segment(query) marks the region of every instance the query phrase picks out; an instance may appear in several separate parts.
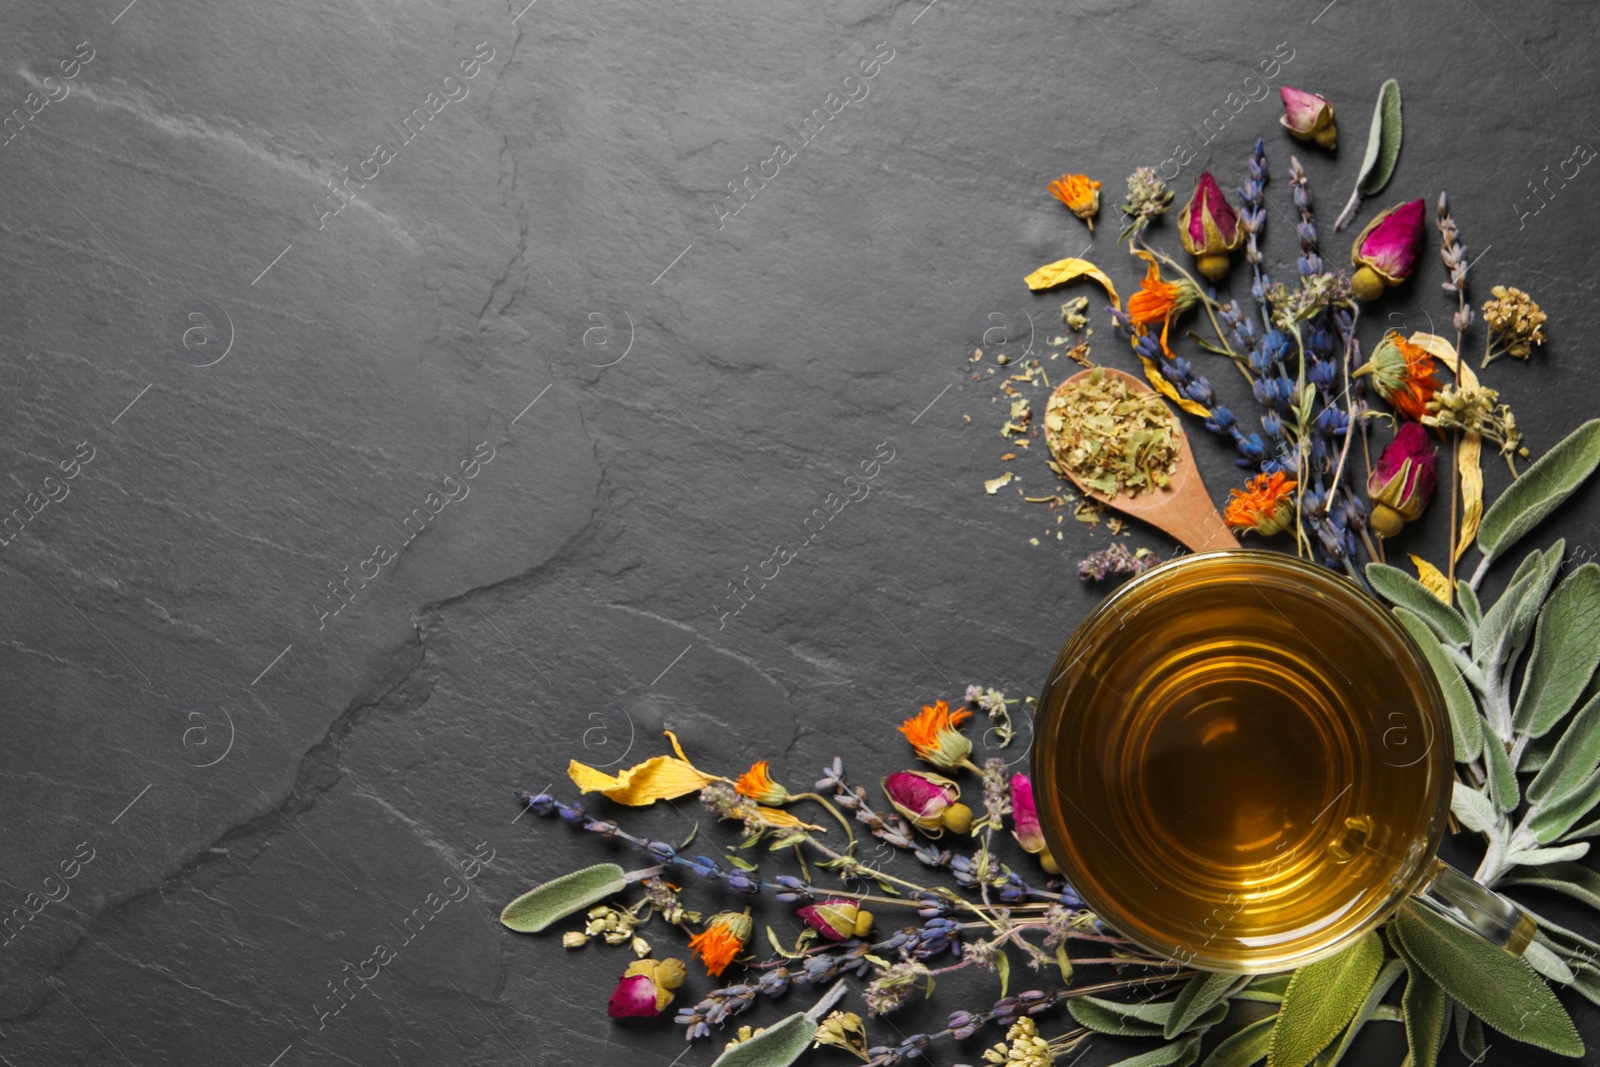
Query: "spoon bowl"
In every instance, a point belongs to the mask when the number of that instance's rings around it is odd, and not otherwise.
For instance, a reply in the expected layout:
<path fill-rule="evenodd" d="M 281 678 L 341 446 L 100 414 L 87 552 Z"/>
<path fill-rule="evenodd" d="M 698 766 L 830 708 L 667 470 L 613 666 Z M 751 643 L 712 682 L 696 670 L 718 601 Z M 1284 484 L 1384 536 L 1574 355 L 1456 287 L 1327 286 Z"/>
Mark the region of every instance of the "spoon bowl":
<path fill-rule="evenodd" d="M 1239 542 L 1223 521 L 1201 480 L 1187 436 L 1180 425 L 1177 429 L 1179 460 L 1166 487 L 1144 490 L 1135 495 L 1125 490 L 1109 495 L 1090 488 L 1056 455 L 1057 464 L 1082 495 L 1155 527 L 1196 552 L 1240 548 Z M 1133 392 L 1158 395 L 1144 382 L 1118 369 L 1099 367 L 1105 376 L 1121 381 Z M 1084 369 L 1057 386 L 1052 397 L 1094 372 Z"/>

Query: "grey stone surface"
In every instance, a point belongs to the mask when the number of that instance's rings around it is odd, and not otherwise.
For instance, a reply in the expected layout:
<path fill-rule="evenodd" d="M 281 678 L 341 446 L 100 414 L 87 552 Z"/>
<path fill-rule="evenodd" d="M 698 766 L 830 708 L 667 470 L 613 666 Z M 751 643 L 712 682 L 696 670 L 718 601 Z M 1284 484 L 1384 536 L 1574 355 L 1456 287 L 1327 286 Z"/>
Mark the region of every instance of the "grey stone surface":
<path fill-rule="evenodd" d="M 735 770 L 760 757 L 797 784 L 842 751 L 865 782 L 904 760 L 891 726 L 916 705 L 977 681 L 1034 693 L 1055 650 L 1096 598 L 1072 565 L 1110 537 L 980 484 L 1002 470 L 995 383 L 971 380 L 969 322 L 1008 301 L 1049 334 L 1061 298 L 1028 294 L 1020 278 L 1043 261 L 1086 252 L 1131 288 L 1139 272 L 1112 240 L 1123 174 L 1194 145 L 1179 195 L 1204 166 L 1235 187 L 1254 137 L 1265 136 L 1274 170 L 1268 252 L 1278 274 L 1293 269 L 1285 178 L 1291 146 L 1310 172 L 1332 262 L 1348 247 L 1330 224 L 1352 179 L 1377 83 L 1394 74 L 1405 89 L 1405 153 L 1382 204 L 1450 189 L 1481 299 L 1493 281 L 1530 289 L 1551 315 L 1551 344 L 1528 365 L 1493 372 L 1538 450 L 1595 411 L 1592 164 L 1544 204 L 1529 189 L 1597 131 L 1593 7 L 1555 4 L 886 3 L 333 3 L 113 4 L 12 4 L 4 16 L 0 112 L 28 118 L 1 149 L 4 310 L 0 435 L 10 510 L 86 441 L 79 477 L 0 551 L 10 605 L 0 655 L 9 690 L 0 767 L 6 909 L 77 855 L 93 859 L 0 950 L 0 1055 L 7 1064 L 674 1063 L 684 1048 L 675 1028 L 609 1024 L 602 1010 L 621 957 L 507 934 L 497 910 L 527 885 L 608 853 L 599 843 L 517 814 L 510 790 L 560 784 L 569 755 L 604 764 L 657 752 L 670 725 L 704 765 Z M 1208 144 L 1194 132 L 1280 44 L 1293 54 L 1277 78 L 1334 100 L 1344 141 L 1336 157 L 1287 142 L 1275 97 L 1243 107 Z M 894 454 L 872 485 L 735 617 L 728 592 L 886 440 Z M 340 1014 L 324 1018 L 329 990 L 481 848 L 494 858 Z M 734 216 L 726 194 L 877 50 L 876 76 Z M 1448 322 L 1433 234 L 1419 278 L 1380 306 L 1368 328 Z M 1065 169 L 1107 183 L 1095 240 L 1043 191 Z M 1224 448 L 1194 429 L 1200 465 L 1217 500 L 1239 479 Z M 1543 531 L 1596 546 L 1592 492 Z M 632 825 L 667 837 L 687 832 L 691 808 L 640 813 Z M 987 979 L 941 988 L 941 1011 L 994 999 Z M 1413 543 L 1441 559 L 1446 519 L 1435 507 Z M 1118 366 L 1132 361 L 1097 311 L 1097 355 Z M 940 1011 L 917 1010 L 872 1034 L 939 1028 Z M 327 584 L 378 567 L 338 614 Z M 1053 482 L 1037 454 L 1015 464 L 1031 496 Z M 378 169 L 344 208 L 328 183 Z M 1590 1047 L 1600 1044 L 1600 1014 L 1574 1008 Z M 1213 378 L 1237 412 L 1250 402 L 1220 370 Z M 1172 544 L 1140 528 L 1125 543 L 1171 552 Z M 33 116 L 24 98 L 67 88 Z M 931 1063 L 980 1056 L 939 1045 Z M 1544 1062 L 1505 1042 L 1491 1056 Z M 1082 1062 L 1117 1059 L 1108 1041 Z"/>

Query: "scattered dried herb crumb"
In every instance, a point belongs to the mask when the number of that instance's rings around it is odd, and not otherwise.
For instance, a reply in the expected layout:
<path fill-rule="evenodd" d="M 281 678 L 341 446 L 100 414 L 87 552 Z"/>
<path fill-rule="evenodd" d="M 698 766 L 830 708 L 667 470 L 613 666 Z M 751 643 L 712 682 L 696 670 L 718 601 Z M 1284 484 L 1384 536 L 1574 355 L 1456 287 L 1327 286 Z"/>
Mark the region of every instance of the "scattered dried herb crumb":
<path fill-rule="evenodd" d="M 1138 575 L 1159 563 L 1159 556 L 1151 549 L 1141 548 L 1131 552 L 1123 544 L 1117 543 L 1084 557 L 1078 564 L 1078 577 L 1085 582 L 1100 581 L 1115 575 Z"/>
<path fill-rule="evenodd" d="M 1058 462 L 1094 491 L 1108 497 L 1125 490 L 1131 495 L 1167 485 L 1179 461 L 1179 429 L 1175 418 L 1156 393 L 1131 388 L 1123 379 L 1106 376 L 1102 368 L 1096 368 L 1086 376 L 1064 383 L 1051 394 L 1044 419 L 1047 441 Z"/>

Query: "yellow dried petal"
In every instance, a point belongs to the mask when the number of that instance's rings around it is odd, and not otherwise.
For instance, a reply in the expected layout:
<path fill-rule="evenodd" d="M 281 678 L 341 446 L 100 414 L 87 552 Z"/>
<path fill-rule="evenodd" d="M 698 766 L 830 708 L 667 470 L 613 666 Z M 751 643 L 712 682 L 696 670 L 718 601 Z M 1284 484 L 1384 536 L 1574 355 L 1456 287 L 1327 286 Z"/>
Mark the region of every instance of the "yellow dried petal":
<path fill-rule="evenodd" d="M 1209 418 L 1211 413 L 1204 406 L 1181 394 L 1173 383 L 1162 375 L 1158 366 L 1153 360 L 1141 354 L 1139 356 L 1146 379 L 1157 392 L 1177 404 L 1186 412 L 1204 418 Z"/>
<path fill-rule="evenodd" d="M 1120 309 L 1120 301 L 1111 278 L 1089 261 L 1077 258 L 1067 258 L 1040 267 L 1024 279 L 1031 290 L 1039 291 L 1084 278 L 1092 279 L 1104 287 L 1111 298 L 1114 306 Z"/>
<path fill-rule="evenodd" d="M 1419 583 L 1439 600 L 1448 605 L 1451 601 L 1451 594 L 1446 577 L 1437 567 L 1416 554 L 1407 553 L 1417 570 Z"/>
<path fill-rule="evenodd" d="M 1458 541 L 1453 550 L 1453 557 L 1458 561 L 1475 540 L 1484 507 L 1481 461 L 1481 435 L 1475 431 L 1466 431 L 1463 435 L 1456 453 L 1462 503 L 1462 515 Z M 1472 368 L 1462 362 L 1452 343 L 1442 337 L 1418 332 L 1408 339 L 1437 358 L 1454 374 L 1458 388 L 1464 391 L 1479 390 L 1481 386 Z"/>
<path fill-rule="evenodd" d="M 718 778 L 700 771 L 685 759 L 658 755 L 614 776 L 575 761 L 569 763 L 569 777 L 582 792 L 600 792 L 611 800 L 630 806 L 647 806 L 659 800 L 672 799 L 697 792 Z"/>

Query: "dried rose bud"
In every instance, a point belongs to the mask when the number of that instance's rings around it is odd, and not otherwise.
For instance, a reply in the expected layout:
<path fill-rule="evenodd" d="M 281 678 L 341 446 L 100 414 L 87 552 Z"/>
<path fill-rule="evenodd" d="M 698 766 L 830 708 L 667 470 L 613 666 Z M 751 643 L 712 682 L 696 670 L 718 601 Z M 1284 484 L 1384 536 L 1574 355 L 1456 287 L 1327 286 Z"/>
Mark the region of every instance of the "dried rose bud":
<path fill-rule="evenodd" d="M 1236 212 L 1228 203 L 1214 178 L 1206 172 L 1201 174 L 1195 193 L 1179 215 L 1180 237 L 1186 249 L 1195 256 L 1200 274 L 1213 281 L 1221 280 L 1226 275 L 1229 265 L 1228 253 L 1239 247 L 1245 236 Z"/>
<path fill-rule="evenodd" d="M 660 1014 L 673 1000 L 673 991 L 683 985 L 687 974 L 685 966 L 681 960 L 668 958 L 664 960 L 640 959 L 629 965 L 608 1002 L 608 1016 L 615 1018 L 638 1017 L 652 1017 Z"/>
<path fill-rule="evenodd" d="M 1409 277 L 1415 266 L 1422 241 L 1425 217 L 1425 204 L 1421 198 L 1392 207 L 1372 220 L 1355 240 L 1352 247 L 1352 263 L 1358 267 L 1352 279 L 1352 290 L 1357 298 L 1364 301 L 1376 300 L 1386 286 L 1393 286 Z"/>
<path fill-rule="evenodd" d="M 881 784 L 893 808 L 921 830 L 935 837 L 942 835 L 945 828 L 963 834 L 971 828 L 972 812 L 967 805 L 959 803 L 960 787 L 952 780 L 930 772 L 904 771 L 889 775 Z"/>
<path fill-rule="evenodd" d="M 1019 773 L 1012 776 L 1009 785 L 1014 827 L 1014 836 L 1025 851 L 1038 855 L 1042 866 L 1049 873 L 1059 873 L 1059 868 L 1049 851 L 1038 819 L 1031 780 L 1027 775 Z"/>
<path fill-rule="evenodd" d="M 853 937 L 863 937 L 871 931 L 873 914 L 860 908 L 856 901 L 848 899 L 829 899 L 798 909 L 798 913 L 807 925 L 829 940 L 837 942 Z"/>
<path fill-rule="evenodd" d="M 1283 85 L 1279 90 L 1286 114 L 1279 121 L 1292 135 L 1301 140 L 1313 140 L 1322 147 L 1331 150 L 1336 148 L 1337 140 L 1334 111 L 1328 101 L 1318 94 L 1307 92 Z"/>
<path fill-rule="evenodd" d="M 1382 537 L 1392 537 L 1399 533 L 1406 522 L 1414 521 L 1421 516 L 1435 487 L 1435 452 L 1422 425 L 1416 422 L 1407 422 L 1401 428 L 1392 442 L 1385 448 L 1368 480 L 1368 492 L 1373 504 L 1370 519 L 1371 528 Z"/>

